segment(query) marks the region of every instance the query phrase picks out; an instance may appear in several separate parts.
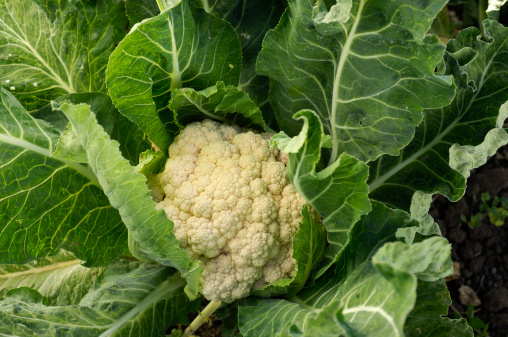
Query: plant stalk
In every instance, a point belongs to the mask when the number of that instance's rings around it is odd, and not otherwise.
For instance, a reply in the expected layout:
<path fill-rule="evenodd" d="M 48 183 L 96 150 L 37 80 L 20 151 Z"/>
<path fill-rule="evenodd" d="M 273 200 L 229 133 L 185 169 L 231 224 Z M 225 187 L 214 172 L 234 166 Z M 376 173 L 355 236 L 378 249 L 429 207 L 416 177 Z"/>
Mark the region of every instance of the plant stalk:
<path fill-rule="evenodd" d="M 478 24 L 481 32 L 483 33 L 483 24 L 482 24 L 485 19 L 487 19 L 487 15 L 486 11 L 488 7 L 488 1 L 486 0 L 481 0 L 479 1 L 478 10 Z"/>
<path fill-rule="evenodd" d="M 192 335 L 203 323 L 208 318 L 220 307 L 222 303 L 219 301 L 211 301 L 198 315 L 185 330 L 182 337 L 188 337 Z"/>
<path fill-rule="evenodd" d="M 164 4 L 164 1 L 162 0 L 156 0 L 158 6 L 160 11 L 163 12 L 166 8 Z"/>
<path fill-rule="evenodd" d="M 210 7 L 208 1 L 209 0 L 201 0 L 203 7 L 204 10 L 208 13 L 210 13 Z"/>

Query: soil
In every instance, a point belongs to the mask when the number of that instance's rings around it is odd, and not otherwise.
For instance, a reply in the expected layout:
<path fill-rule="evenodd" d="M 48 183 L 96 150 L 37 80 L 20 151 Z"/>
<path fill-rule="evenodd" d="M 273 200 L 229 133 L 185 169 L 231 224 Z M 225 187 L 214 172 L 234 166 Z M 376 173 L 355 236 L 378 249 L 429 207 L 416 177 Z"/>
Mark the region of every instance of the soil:
<path fill-rule="evenodd" d="M 430 213 L 440 226 L 442 233 L 452 244 L 452 259 L 460 269 L 458 278 L 447 283 L 453 302 L 448 316 L 452 318 L 458 313 L 466 318 L 468 302 L 473 302 L 475 311 L 474 316 L 489 324 L 488 330 L 490 337 L 508 337 L 508 227 L 507 220 L 504 225 L 497 227 L 490 223 L 487 211 L 480 212 L 481 200 L 481 193 L 489 193 L 492 198 L 495 196 L 508 198 L 508 147 L 504 147 L 483 166 L 475 171 L 468 180 L 468 185 L 465 196 L 458 202 L 452 203 L 442 196 L 436 197 L 433 203 Z M 478 213 L 484 214 L 480 227 L 472 228 L 461 220 L 462 213 L 469 220 L 471 216 Z"/>

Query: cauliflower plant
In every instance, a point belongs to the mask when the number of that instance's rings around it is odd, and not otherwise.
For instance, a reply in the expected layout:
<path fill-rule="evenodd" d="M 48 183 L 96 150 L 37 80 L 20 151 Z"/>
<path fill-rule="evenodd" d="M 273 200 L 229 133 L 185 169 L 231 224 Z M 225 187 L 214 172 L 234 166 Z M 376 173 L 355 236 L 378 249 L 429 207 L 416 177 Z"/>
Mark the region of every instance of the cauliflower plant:
<path fill-rule="evenodd" d="M 301 210 L 306 201 L 292 188 L 286 172 L 287 155 L 269 145 L 270 134 L 259 134 L 209 120 L 193 123 L 184 128 L 169 148 L 170 157 L 163 172 L 149 180 L 155 200 L 175 224 L 174 232 L 182 247 L 186 249 L 192 258 L 201 260 L 204 270 L 200 279 L 203 295 L 208 299 L 227 303 L 246 296 L 252 291 L 279 279 L 293 277 L 295 262 L 292 256 L 292 240 L 302 219 Z"/>

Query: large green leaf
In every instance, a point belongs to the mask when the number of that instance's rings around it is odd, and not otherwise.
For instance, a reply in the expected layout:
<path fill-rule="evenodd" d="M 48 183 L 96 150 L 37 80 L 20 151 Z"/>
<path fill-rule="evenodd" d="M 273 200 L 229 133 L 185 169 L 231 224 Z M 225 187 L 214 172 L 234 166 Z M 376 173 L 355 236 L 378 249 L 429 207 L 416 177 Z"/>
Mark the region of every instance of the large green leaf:
<path fill-rule="evenodd" d="M 228 15 L 234 8 L 238 6 L 240 0 L 189 0 L 189 3 L 193 6 L 204 9 L 207 12 L 223 19 L 225 19 Z"/>
<path fill-rule="evenodd" d="M 85 104 L 75 105 L 69 102 L 53 103 L 54 108 L 62 111 L 70 121 L 80 142 L 87 154 L 91 169 L 96 174 L 98 181 L 108 198 L 112 206 L 118 210 L 123 221 L 135 240 L 140 244 L 140 250 L 159 263 L 177 268 L 189 280 L 192 293 L 198 293 L 197 282 L 201 268 L 196 264 L 192 263 L 186 251 L 180 248 L 173 231 L 174 224 L 167 216 L 163 210 L 156 210 L 156 205 L 146 184 L 146 177 L 140 173 L 121 155 L 118 142 L 112 140 L 99 124 L 89 105 Z"/>
<path fill-rule="evenodd" d="M 107 71 L 107 84 L 114 103 L 121 113 L 137 124 L 160 149 L 167 150 L 172 139 L 165 129 L 165 122 L 171 123 L 173 118 L 167 107 L 173 89 L 187 87 L 202 90 L 222 81 L 227 85 L 237 85 L 241 66 L 241 49 L 235 31 L 228 23 L 200 9 L 191 9 L 186 0 L 176 1 L 174 7 L 153 18 L 136 25 L 111 55 Z"/>
<path fill-rule="evenodd" d="M 126 15 L 129 19 L 131 27 L 145 19 L 153 17 L 160 14 L 160 10 L 157 4 L 157 0 L 125 0 Z"/>
<path fill-rule="evenodd" d="M 319 162 L 323 143 L 323 127 L 319 118 L 315 113 L 309 110 L 303 110 L 294 115 L 296 119 L 302 119 L 304 123 L 302 130 L 298 136 L 290 138 L 282 132 L 272 138 L 272 142 L 285 152 L 289 153 L 289 163 L 287 168 L 288 174 L 295 189 L 322 216 L 327 232 L 328 245 L 323 268 L 312 276 L 317 278 L 332 264 L 336 261 L 340 253 L 348 242 L 350 229 L 359 220 L 360 216 L 370 211 L 370 203 L 367 197 L 368 193 L 368 187 L 366 183 L 368 176 L 368 169 L 366 164 L 347 154 L 342 154 L 336 162 L 320 172 L 316 172 L 316 167 Z"/>
<path fill-rule="evenodd" d="M 132 26 L 133 25 L 145 19 L 153 17 L 161 13 L 156 0 L 125 0 L 126 4 L 126 12 Z M 238 6 L 239 0 L 188 0 L 190 5 L 196 8 L 201 8 L 207 12 L 216 16 L 222 19 L 226 19 L 234 9 Z M 165 0 L 165 1 L 169 7 L 173 1 L 171 0 Z"/>
<path fill-rule="evenodd" d="M 255 67 L 257 56 L 261 48 L 262 41 L 267 31 L 275 27 L 284 9 L 282 2 L 274 0 L 217 0 L 213 1 L 203 0 L 190 0 L 191 5 L 205 10 L 209 13 L 214 15 L 231 23 L 240 38 L 242 50 L 242 67 L 238 87 L 248 93 L 250 97 L 263 113 L 264 121 L 273 129 L 277 128 L 275 117 L 268 98 L 268 77 L 257 74 Z M 159 11 L 153 0 L 126 0 L 127 15 L 131 18 L 131 23 L 155 16 Z"/>
<path fill-rule="evenodd" d="M 156 174 L 160 173 L 164 170 L 166 162 L 168 158 L 163 151 L 148 150 L 142 153 L 140 157 L 140 162 L 138 166 L 136 166 L 137 171 L 147 176 L 151 174 Z"/>
<path fill-rule="evenodd" d="M 126 18 L 119 6 L 111 0 L 58 0 L 0 0 L 0 73 L 1 85 L 11 91 L 30 113 L 47 104 L 53 99 L 63 94 L 78 92 L 106 91 L 105 80 L 105 70 L 110 54 L 125 34 Z"/>
<path fill-rule="evenodd" d="M 384 272 L 384 266 L 396 266 L 413 274 L 420 280 L 431 282 L 436 281 L 449 275 L 453 272 L 453 268 L 450 254 L 451 246 L 441 237 L 436 236 L 427 239 L 422 242 L 409 245 L 405 243 L 399 242 L 388 243 L 381 247 L 374 257 L 373 262 L 379 271 Z M 425 249 L 417 250 L 413 247 L 425 244 Z"/>
<path fill-rule="evenodd" d="M 275 119 L 275 115 L 269 103 L 268 94 L 269 79 L 265 76 L 259 75 L 256 71 L 255 67 L 258 54 L 261 49 L 263 38 L 268 30 L 274 28 L 279 21 L 284 9 L 282 2 L 278 0 L 242 0 L 237 2 L 237 6 L 228 12 L 222 17 L 232 24 L 240 38 L 242 50 L 242 70 L 240 74 L 239 88 L 248 93 L 250 97 L 262 111 L 265 122 L 271 127 L 275 129 L 277 126 Z"/>
<path fill-rule="evenodd" d="M 417 297 L 415 307 L 412 312 L 408 315 L 404 328 L 405 336 L 410 337 L 472 337 L 473 333 L 472 329 L 467 323 L 466 319 L 454 320 L 445 317 L 448 313 L 448 307 L 451 303 L 451 299 L 444 280 L 440 280 L 435 282 L 426 282 L 422 281 L 418 282 Z"/>
<path fill-rule="evenodd" d="M 372 0 L 341 1 L 329 8 L 331 1 L 292 0 L 276 29 L 267 33 L 257 63 L 258 72 L 271 78 L 271 102 L 277 114 L 277 120 L 281 129 L 291 135 L 296 134 L 302 125 L 289 117 L 301 109 L 312 109 L 320 116 L 326 132 L 333 138 L 330 164 L 344 151 L 362 160 L 373 160 L 383 154 L 395 155 L 413 138 L 414 128 L 422 121 L 422 110 L 426 108 L 437 108 L 447 105 L 454 98 L 455 89 L 449 76 L 435 75 L 434 70 L 442 56 L 444 47 L 435 36 L 426 35 L 434 17 L 445 4 L 447 0 L 396 0 L 392 1 Z"/>
<path fill-rule="evenodd" d="M 296 336 L 345 336 L 367 336 L 372 337 L 403 336 L 404 321 L 414 305 L 416 298 L 417 277 L 411 272 L 420 269 L 433 268 L 432 263 L 420 261 L 420 256 L 436 247 L 448 247 L 448 252 L 439 254 L 449 256 L 449 245 L 444 238 L 435 238 L 412 245 L 402 244 L 405 252 L 398 262 L 385 255 L 389 250 L 382 250 L 374 255 L 374 264 L 370 261 L 374 252 L 386 242 L 394 240 L 394 234 L 397 228 L 416 224 L 407 213 L 389 209 L 380 203 L 374 202 L 372 212 L 363 217 L 353 229 L 350 242 L 333 270 L 330 270 L 312 286 L 305 288 L 295 296 L 284 299 L 265 299 L 247 298 L 247 304 L 239 307 L 239 322 L 240 330 L 245 337 L 254 336 L 288 336 L 291 332 Z M 414 267 L 413 262 L 419 266 Z"/>
<path fill-rule="evenodd" d="M 188 324 L 187 312 L 199 309 L 200 301 L 189 301 L 184 292 L 185 282 L 174 269 L 158 265 L 129 262 L 122 260 L 106 268 L 89 291 L 77 305 L 51 306 L 41 294 L 31 288 L 17 288 L 10 291 L 0 300 L 0 334 L 12 336 L 78 336 L 82 337 L 95 336 L 140 336 L 163 337 L 167 328 L 174 324 Z M 68 286 L 74 286 L 69 281 Z"/>
<path fill-rule="evenodd" d="M 112 103 L 111 99 L 106 94 L 98 93 L 78 93 L 61 96 L 54 101 L 58 102 L 69 101 L 75 104 L 84 103 L 90 105 L 99 123 L 109 135 L 113 139 L 119 142 L 122 154 L 133 166 L 138 164 L 141 153 L 151 148 L 151 144 L 146 138 L 144 134 L 138 127 L 119 112 Z M 62 112 L 57 110 L 52 110 L 51 104 L 32 114 L 35 118 L 43 119 L 48 122 L 63 132 L 67 129 L 68 120 Z"/>
<path fill-rule="evenodd" d="M 261 111 L 246 93 L 234 86 L 225 86 L 223 82 L 216 83 L 218 84 L 201 91 L 196 91 L 192 88 L 174 89 L 169 107 L 173 112 L 176 126 L 175 130 L 178 130 L 193 121 L 200 120 L 207 118 L 227 123 L 233 123 L 245 127 L 265 130 L 265 123 Z"/>
<path fill-rule="evenodd" d="M 308 207 L 304 206 L 302 210 L 303 221 L 300 223 L 299 228 L 293 239 L 293 252 L 292 256 L 296 261 L 296 268 L 295 275 L 290 279 L 281 279 L 261 289 L 254 291 L 252 294 L 256 296 L 271 297 L 278 295 L 293 295 L 299 291 L 304 285 L 313 269 L 318 266 L 324 256 L 326 248 L 325 242 L 326 232 L 322 224 L 316 222 L 309 213 Z"/>
<path fill-rule="evenodd" d="M 14 96 L 2 88 L 0 106 L 0 175 L 2 179 L 0 183 L 0 262 L 5 263 L 21 264 L 53 254 L 61 248 L 71 251 L 88 265 L 103 265 L 114 259 L 126 249 L 127 233 L 118 213 L 110 204 L 101 189 L 97 178 L 87 165 L 51 156 L 61 134 L 46 122 L 35 119 L 27 113 Z"/>
<path fill-rule="evenodd" d="M 0 296 L 4 296 L 7 291 L 14 288 L 23 287 L 28 287 L 38 291 L 43 296 L 47 298 L 49 305 L 65 305 L 78 304 L 88 291 L 102 270 L 101 268 L 89 268 L 83 267 L 78 259 L 68 252 L 62 251 L 56 255 L 48 257 L 22 265 L 0 265 Z"/>
<path fill-rule="evenodd" d="M 477 28 L 464 29 L 456 38 L 448 43 L 447 67 L 455 76 L 458 85 L 456 97 L 450 106 L 440 109 L 426 110 L 424 121 L 417 130 L 414 140 L 404 149 L 399 157 L 383 156 L 370 165 L 371 172 L 369 184 L 371 192 L 370 197 L 395 207 L 409 210 L 411 201 L 416 190 L 431 194 L 439 193 L 454 201 L 458 200 L 464 193 L 470 170 L 484 164 L 488 156 L 493 155 L 500 146 L 508 143 L 508 135 L 503 129 L 504 121 L 508 115 L 508 108 L 501 109 L 502 104 L 508 100 L 508 63 L 505 58 L 508 53 L 508 29 L 496 22 L 486 20 L 484 24 L 484 37 Z"/>

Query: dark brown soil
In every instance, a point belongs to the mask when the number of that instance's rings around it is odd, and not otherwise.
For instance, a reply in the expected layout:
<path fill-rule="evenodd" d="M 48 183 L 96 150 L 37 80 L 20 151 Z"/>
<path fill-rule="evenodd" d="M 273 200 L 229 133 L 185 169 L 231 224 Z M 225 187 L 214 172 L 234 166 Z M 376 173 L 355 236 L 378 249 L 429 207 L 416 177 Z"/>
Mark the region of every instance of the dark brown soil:
<path fill-rule="evenodd" d="M 481 199 L 481 193 L 489 193 L 492 198 L 496 196 L 508 198 L 508 148 L 499 149 L 497 154 L 488 161 L 486 165 L 476 170 L 468 180 L 468 186 L 465 196 L 456 203 L 449 202 L 446 198 L 439 196 L 434 200 L 431 214 L 438 223 L 443 235 L 452 243 L 452 260 L 460 263 L 460 277 L 447 283 L 453 302 L 450 312 L 450 317 L 454 318 L 453 311 L 458 312 L 464 317 L 467 310 L 464 298 L 460 299 L 459 289 L 464 286 L 470 287 L 480 300 L 475 307 L 475 316 L 490 324 L 488 331 L 491 337 L 508 337 L 508 224 L 498 227 L 491 224 L 485 211 L 480 227 L 472 228 L 461 220 L 462 213 L 469 219 L 475 214 L 480 213 Z"/>

